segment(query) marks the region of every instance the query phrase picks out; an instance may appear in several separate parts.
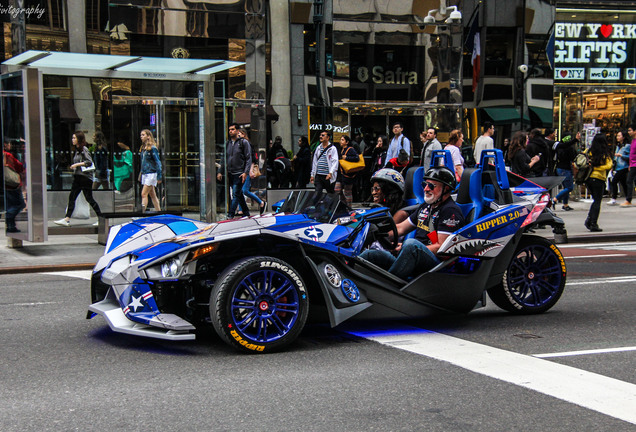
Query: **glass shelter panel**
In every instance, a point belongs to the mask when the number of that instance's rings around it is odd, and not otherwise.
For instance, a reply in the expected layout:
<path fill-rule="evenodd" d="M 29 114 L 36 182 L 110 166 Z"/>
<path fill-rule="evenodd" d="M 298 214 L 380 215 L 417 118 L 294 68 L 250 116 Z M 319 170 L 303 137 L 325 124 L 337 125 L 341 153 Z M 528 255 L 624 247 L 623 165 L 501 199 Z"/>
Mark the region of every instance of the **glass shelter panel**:
<path fill-rule="evenodd" d="M 22 73 L 4 75 L 0 80 L 0 101 L 2 116 L 3 168 L 3 189 L 6 229 L 7 233 L 15 234 L 28 232 L 28 210 L 27 206 L 28 198 L 27 171 L 29 167 L 27 161 L 26 138 L 24 120 L 24 105 L 23 82 Z"/>

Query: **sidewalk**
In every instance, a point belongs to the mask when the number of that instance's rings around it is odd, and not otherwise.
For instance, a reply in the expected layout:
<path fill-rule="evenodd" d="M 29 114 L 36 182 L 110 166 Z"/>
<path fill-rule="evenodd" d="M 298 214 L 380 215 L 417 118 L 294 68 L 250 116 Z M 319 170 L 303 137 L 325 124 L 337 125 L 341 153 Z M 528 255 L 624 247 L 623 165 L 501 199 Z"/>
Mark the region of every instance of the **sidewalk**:
<path fill-rule="evenodd" d="M 104 252 L 104 246 L 97 244 L 97 234 L 50 235 L 46 243 L 37 243 L 23 242 L 23 248 L 8 248 L 8 240 L 5 235 L 4 220 L 0 224 L 0 274 L 66 270 L 92 269 L 99 258 Z M 607 197 L 603 202 L 598 225 L 604 230 L 600 233 L 591 233 L 583 225 L 589 209 L 591 200 L 586 200 L 575 202 L 569 202 L 574 211 L 562 211 L 560 203 L 557 207 L 556 214 L 564 220 L 566 224 L 568 242 L 572 243 L 593 242 L 610 242 L 630 240 L 636 240 L 636 206 L 629 208 L 607 205 Z M 550 239 L 554 239 L 551 227 L 536 230 L 536 234 Z"/>

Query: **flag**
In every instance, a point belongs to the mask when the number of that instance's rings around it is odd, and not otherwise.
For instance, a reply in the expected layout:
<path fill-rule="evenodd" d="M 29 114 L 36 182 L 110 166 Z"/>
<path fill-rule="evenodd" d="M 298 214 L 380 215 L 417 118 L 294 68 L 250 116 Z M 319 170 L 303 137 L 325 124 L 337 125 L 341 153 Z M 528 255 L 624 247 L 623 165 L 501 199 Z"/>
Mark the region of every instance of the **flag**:
<path fill-rule="evenodd" d="M 473 93 L 475 92 L 479 81 L 480 75 L 480 53 L 481 55 L 480 48 L 480 32 L 476 32 L 474 36 L 474 42 L 472 54 L 473 78 L 472 87 Z"/>
<path fill-rule="evenodd" d="M 466 39 L 465 44 L 467 51 L 472 52 L 471 62 L 473 67 L 473 83 L 472 87 L 474 93 L 475 92 L 480 76 L 480 60 L 481 50 L 479 22 L 479 12 L 476 12 Z"/>

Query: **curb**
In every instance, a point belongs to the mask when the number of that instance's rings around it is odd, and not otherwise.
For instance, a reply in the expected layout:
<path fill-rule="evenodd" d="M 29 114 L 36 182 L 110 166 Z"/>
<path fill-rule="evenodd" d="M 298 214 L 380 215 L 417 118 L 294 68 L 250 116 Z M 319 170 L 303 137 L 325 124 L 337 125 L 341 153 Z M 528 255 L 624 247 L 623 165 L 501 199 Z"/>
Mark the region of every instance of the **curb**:
<path fill-rule="evenodd" d="M 25 266 L 0 268 L 0 275 L 13 274 L 35 273 L 40 272 L 74 271 L 75 270 L 92 270 L 97 263 L 80 263 L 78 264 L 66 264 L 44 265 Z"/>
<path fill-rule="evenodd" d="M 559 244 L 580 243 L 602 243 L 609 242 L 632 241 L 636 241 L 636 233 L 633 232 L 629 233 L 618 233 L 596 234 L 592 235 L 584 234 L 579 234 L 568 236 L 566 242 L 562 242 Z M 554 237 L 547 237 L 553 240 L 554 240 Z"/>

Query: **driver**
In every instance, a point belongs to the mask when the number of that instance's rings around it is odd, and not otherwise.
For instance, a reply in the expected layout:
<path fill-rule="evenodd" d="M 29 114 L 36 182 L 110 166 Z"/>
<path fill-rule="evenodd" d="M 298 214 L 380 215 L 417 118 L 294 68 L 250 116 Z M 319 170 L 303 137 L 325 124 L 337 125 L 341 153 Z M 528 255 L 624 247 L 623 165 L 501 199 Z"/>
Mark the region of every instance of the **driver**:
<path fill-rule="evenodd" d="M 456 185 L 455 175 L 446 167 L 435 167 L 428 170 L 424 176 L 422 184 L 425 194 L 425 203 L 418 208 L 405 220 L 397 225 L 398 236 L 402 236 L 416 229 L 415 237 L 407 240 L 396 248 L 397 257 L 388 251 L 368 249 L 359 256 L 388 271 L 398 277 L 405 280 L 423 273 L 434 267 L 440 262 L 436 255 L 439 249 L 448 236 L 465 224 L 464 218 L 460 209 L 450 196 Z"/>

